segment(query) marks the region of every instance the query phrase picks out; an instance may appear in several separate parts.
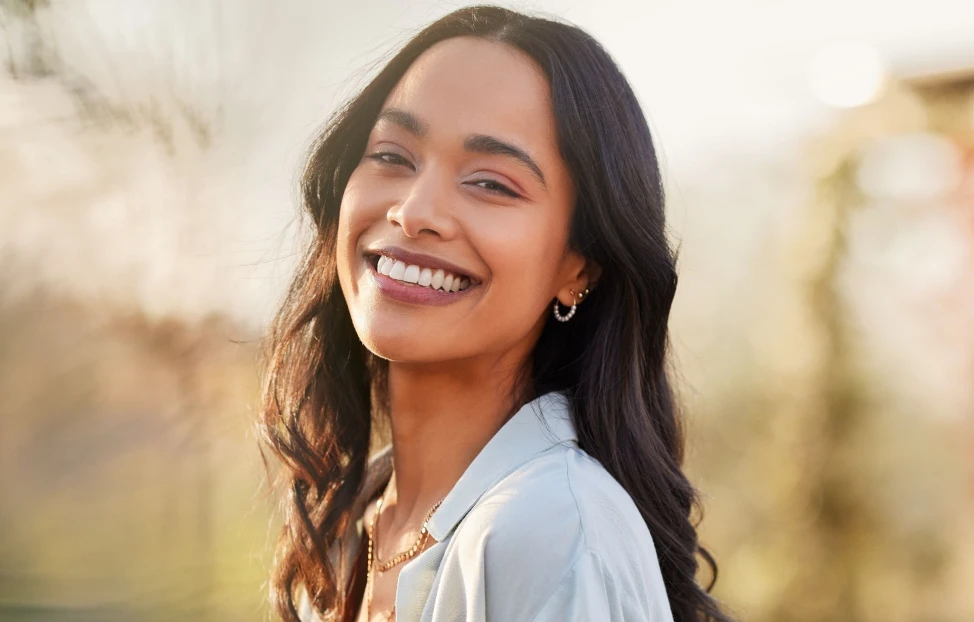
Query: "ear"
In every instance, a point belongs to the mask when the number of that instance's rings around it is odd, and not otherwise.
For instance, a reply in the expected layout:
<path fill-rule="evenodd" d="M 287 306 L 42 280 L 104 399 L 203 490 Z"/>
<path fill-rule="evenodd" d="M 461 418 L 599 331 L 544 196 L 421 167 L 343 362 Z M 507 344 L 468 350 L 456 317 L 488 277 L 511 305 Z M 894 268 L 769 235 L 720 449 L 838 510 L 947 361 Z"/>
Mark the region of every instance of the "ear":
<path fill-rule="evenodd" d="M 563 306 L 569 307 L 575 304 L 579 304 L 588 297 L 601 275 L 602 269 L 595 261 L 574 251 L 569 251 L 564 263 L 564 267 L 559 282 L 560 286 L 557 292 L 557 297 Z"/>

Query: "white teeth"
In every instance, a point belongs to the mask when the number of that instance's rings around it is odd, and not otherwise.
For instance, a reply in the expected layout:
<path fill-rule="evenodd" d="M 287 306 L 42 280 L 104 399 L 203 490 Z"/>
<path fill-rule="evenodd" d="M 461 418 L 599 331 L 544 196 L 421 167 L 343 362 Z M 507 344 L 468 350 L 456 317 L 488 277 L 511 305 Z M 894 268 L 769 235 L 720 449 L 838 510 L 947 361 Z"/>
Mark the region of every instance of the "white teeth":
<path fill-rule="evenodd" d="M 408 265 L 401 261 L 380 255 L 375 269 L 378 273 L 400 281 L 447 292 L 457 292 L 468 288 L 471 284 L 470 279 L 466 277 L 455 276 L 440 269 L 435 270 L 428 268 L 423 268 L 417 265 Z"/>
<path fill-rule="evenodd" d="M 401 261 L 395 261 L 395 262 L 388 276 L 394 279 L 399 280 L 403 280 L 404 275 L 406 270 L 406 265 Z"/>
<path fill-rule="evenodd" d="M 404 282 L 413 283 L 417 283 L 419 279 L 420 271 L 419 266 L 413 265 L 409 265 L 406 269 L 402 279 Z"/>
<path fill-rule="evenodd" d="M 444 282 L 445 274 L 442 269 L 438 269 L 432 276 L 431 282 L 430 284 L 433 289 L 439 289 Z"/>

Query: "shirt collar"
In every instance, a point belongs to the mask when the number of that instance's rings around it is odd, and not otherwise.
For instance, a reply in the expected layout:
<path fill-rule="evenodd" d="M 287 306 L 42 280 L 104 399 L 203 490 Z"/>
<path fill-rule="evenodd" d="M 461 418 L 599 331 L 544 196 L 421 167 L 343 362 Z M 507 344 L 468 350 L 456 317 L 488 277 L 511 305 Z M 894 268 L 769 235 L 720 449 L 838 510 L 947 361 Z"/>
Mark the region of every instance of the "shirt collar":
<path fill-rule="evenodd" d="M 564 391 L 552 391 L 538 397 L 522 406 L 495 434 L 476 456 L 444 499 L 428 523 L 428 531 L 436 541 L 442 542 L 485 492 L 494 484 L 531 458 L 557 444 L 569 444 L 577 447 L 577 433 L 572 419 L 569 398 Z M 392 445 L 388 444 L 370 460 L 369 471 L 375 474 L 370 489 L 388 480 L 392 467 Z"/>

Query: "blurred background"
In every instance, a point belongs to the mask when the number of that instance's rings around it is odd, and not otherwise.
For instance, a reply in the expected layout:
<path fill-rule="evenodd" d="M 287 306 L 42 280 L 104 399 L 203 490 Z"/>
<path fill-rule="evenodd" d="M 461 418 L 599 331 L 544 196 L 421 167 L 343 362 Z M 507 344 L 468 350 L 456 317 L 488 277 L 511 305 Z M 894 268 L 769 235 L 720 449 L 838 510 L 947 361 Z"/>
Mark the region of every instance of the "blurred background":
<path fill-rule="evenodd" d="M 969 0 L 553 0 L 503 4 L 572 20 L 600 40 L 628 75 L 650 120 L 665 170 L 673 237 L 680 245 L 680 282 L 671 325 L 690 437 L 688 468 L 706 503 L 700 536 L 721 565 L 716 593 L 742 621 L 974 621 L 974 3 Z M 259 389 L 258 344 L 306 239 L 293 188 L 303 153 L 316 128 L 414 30 L 464 3 L 395 0 L 258 2 L 239 0 L 0 0 L 0 548 L 0 620 L 267 620 L 266 581 L 278 526 L 252 429 Z"/>

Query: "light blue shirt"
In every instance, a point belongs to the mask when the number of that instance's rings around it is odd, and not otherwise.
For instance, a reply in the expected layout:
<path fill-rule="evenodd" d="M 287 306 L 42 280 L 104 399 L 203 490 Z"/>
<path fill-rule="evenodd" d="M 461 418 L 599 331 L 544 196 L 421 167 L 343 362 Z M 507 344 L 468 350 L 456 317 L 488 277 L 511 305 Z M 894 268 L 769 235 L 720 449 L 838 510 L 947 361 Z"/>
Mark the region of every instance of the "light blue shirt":
<path fill-rule="evenodd" d="M 567 398 L 562 392 L 551 392 L 527 403 L 501 427 L 466 469 L 429 521 L 428 530 L 435 543 L 405 564 L 399 573 L 396 597 L 396 620 L 400 622 L 547 622 L 586 621 L 669 622 L 673 620 L 652 537 L 631 497 L 600 463 L 579 448 Z M 365 504 L 391 474 L 391 444 L 370 459 L 363 496 L 354 509 L 360 516 Z M 346 542 L 356 547 L 362 537 L 363 522 L 360 517 Z M 301 619 L 309 622 L 322 619 L 311 612 L 307 599 L 302 599 Z M 348 576 L 350 561 L 338 571 L 342 581 Z M 331 558 L 337 562 L 335 547 Z"/>

